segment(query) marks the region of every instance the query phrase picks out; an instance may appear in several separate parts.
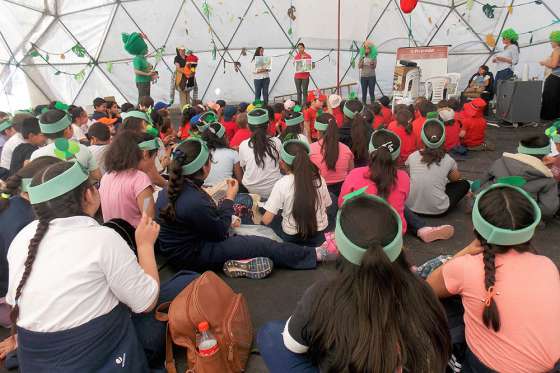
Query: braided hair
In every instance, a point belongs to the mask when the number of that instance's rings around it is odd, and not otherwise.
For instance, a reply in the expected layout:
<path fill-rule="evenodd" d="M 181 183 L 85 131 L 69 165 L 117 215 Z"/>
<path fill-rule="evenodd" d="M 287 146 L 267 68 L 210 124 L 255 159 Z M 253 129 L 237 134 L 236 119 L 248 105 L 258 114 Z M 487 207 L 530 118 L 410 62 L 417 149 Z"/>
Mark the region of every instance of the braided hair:
<path fill-rule="evenodd" d="M 194 188 L 202 190 L 192 182 L 195 179 L 201 179 L 204 173 L 203 168 L 191 175 L 182 175 L 182 167 L 191 162 L 198 156 L 201 151 L 201 144 L 196 141 L 185 141 L 176 148 L 173 154 L 173 158 L 169 166 L 169 179 L 167 187 L 167 192 L 168 202 L 166 206 L 160 210 L 160 216 L 163 221 L 168 224 L 174 223 L 176 219 L 176 203 L 185 185 L 188 184 Z M 207 162 L 211 162 L 211 154 Z"/>
<path fill-rule="evenodd" d="M 47 233 L 52 220 L 59 218 L 65 218 L 75 216 L 85 215 L 82 205 L 84 194 L 87 189 L 92 187 L 88 180 L 87 180 L 71 191 L 58 197 L 45 202 L 33 205 L 33 209 L 38 221 L 37 229 L 29 244 L 27 257 L 24 264 L 24 271 L 16 289 L 14 301 L 14 305 L 10 313 L 10 317 L 13 324 L 12 331 L 15 335 L 16 324 L 19 316 L 19 306 L 18 301 L 29 277 L 41 242 Z M 60 175 L 73 166 L 72 162 L 65 162 L 59 161 L 44 168 L 40 171 L 36 173 L 31 182 L 31 186 L 35 186 L 43 183 Z"/>
<path fill-rule="evenodd" d="M 532 224 L 535 218 L 532 205 L 522 194 L 515 190 L 510 188 L 497 188 L 487 192 L 479 201 L 479 210 L 482 217 L 491 224 L 502 229 L 517 230 L 524 228 Z M 484 249 L 483 253 L 484 273 L 484 286 L 487 291 L 496 284 L 496 269 L 495 260 L 497 254 L 503 254 L 511 250 L 514 250 L 520 253 L 529 252 L 536 253 L 530 244 L 530 241 L 522 244 L 511 246 L 502 246 L 488 243 L 476 230 L 475 234 L 482 245 Z M 497 304 L 494 298 L 490 297 L 488 306 L 484 308 L 482 317 L 485 325 L 497 332 L 500 330 L 500 317 Z"/>
<path fill-rule="evenodd" d="M 18 195 L 21 191 L 22 179 L 31 178 L 38 172 L 44 168 L 55 163 L 62 162 L 59 158 L 48 156 L 43 156 L 36 159 L 7 179 L 4 188 L 0 189 L 0 193 L 3 196 L 0 200 L 0 213 L 7 209 L 10 203 L 10 197 Z"/>

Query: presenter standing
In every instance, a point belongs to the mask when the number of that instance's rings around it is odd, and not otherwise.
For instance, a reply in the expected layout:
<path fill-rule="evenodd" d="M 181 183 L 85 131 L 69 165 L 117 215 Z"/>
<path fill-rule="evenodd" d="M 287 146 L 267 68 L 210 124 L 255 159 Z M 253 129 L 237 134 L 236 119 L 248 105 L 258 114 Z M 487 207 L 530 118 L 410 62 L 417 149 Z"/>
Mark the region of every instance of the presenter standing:
<path fill-rule="evenodd" d="M 304 43 L 299 42 L 297 46 L 298 51 L 294 59 L 294 63 L 296 66 L 296 72 L 294 78 L 295 83 L 296 87 L 298 104 L 303 106 L 305 103 L 305 99 L 307 98 L 310 75 L 309 71 L 305 71 L 298 69 L 298 65 L 301 66 L 309 66 L 304 63 L 300 61 L 309 60 L 309 61 L 313 58 L 309 54 L 305 52 L 305 47 Z"/>
<path fill-rule="evenodd" d="M 510 28 L 503 31 L 501 35 L 504 46 L 504 50 L 496 55 L 492 60 L 496 65 L 497 72 L 495 76 L 495 82 L 494 91 L 496 94 L 499 85 L 499 81 L 509 79 L 514 76 L 513 67 L 519 62 L 519 49 L 518 42 L 519 36 L 515 30 Z"/>
<path fill-rule="evenodd" d="M 264 56 L 264 47 L 258 47 L 255 52 L 252 61 L 254 63 L 253 67 L 254 79 L 255 97 L 255 101 L 260 101 L 262 96 L 265 107 L 268 105 L 270 79 L 269 75 L 270 69 L 270 63 L 266 63 Z"/>
<path fill-rule="evenodd" d="M 554 120 L 560 118 L 560 31 L 555 31 L 550 34 L 550 40 L 553 51 L 549 58 L 539 63 L 546 68 L 548 75 L 545 80 L 542 98 L 541 118 L 545 120 Z"/>
<path fill-rule="evenodd" d="M 360 56 L 358 65 L 360 72 L 360 81 L 362 89 L 362 101 L 364 105 L 366 105 L 368 90 L 372 104 L 375 100 L 375 95 L 376 75 L 375 71 L 377 63 L 377 50 L 371 41 L 365 41 L 360 51 Z"/>

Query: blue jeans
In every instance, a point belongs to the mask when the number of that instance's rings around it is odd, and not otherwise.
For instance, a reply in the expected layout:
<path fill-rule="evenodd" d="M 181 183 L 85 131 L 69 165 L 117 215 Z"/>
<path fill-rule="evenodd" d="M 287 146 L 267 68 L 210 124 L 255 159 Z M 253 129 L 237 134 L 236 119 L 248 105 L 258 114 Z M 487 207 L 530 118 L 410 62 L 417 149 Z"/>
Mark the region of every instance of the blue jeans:
<path fill-rule="evenodd" d="M 257 334 L 257 344 L 261 355 L 271 373 L 283 373 L 287 372 L 294 373 L 319 373 L 319 368 L 313 365 L 307 354 L 296 354 L 290 351 L 284 346 L 282 334 L 285 325 L 285 321 L 271 321 L 260 328 Z"/>
<path fill-rule="evenodd" d="M 494 93 L 498 94 L 498 89 L 499 81 L 502 80 L 507 80 L 513 77 L 514 73 L 512 69 L 511 68 L 508 68 L 501 70 L 496 73 L 494 84 Z"/>
<path fill-rule="evenodd" d="M 404 216 L 406 221 L 408 225 L 408 231 L 416 236 L 417 236 L 417 231 L 422 228 L 426 227 L 427 225 L 423 219 L 407 207 L 405 205 L 404 212 Z"/>
<path fill-rule="evenodd" d="M 260 100 L 262 95 L 265 106 L 268 104 L 269 94 L 269 88 L 270 78 L 265 78 L 263 79 L 254 79 L 255 93 L 255 100 Z"/>
<path fill-rule="evenodd" d="M 362 101 L 365 105 L 366 104 L 367 98 L 368 89 L 369 89 L 369 93 L 372 104 L 375 100 L 375 93 L 376 77 L 374 76 L 372 77 L 361 77 L 360 80 L 362 91 Z"/>
<path fill-rule="evenodd" d="M 138 339 L 143 347 L 149 364 L 151 368 L 162 368 L 165 358 L 166 332 L 166 323 L 155 319 L 155 310 L 148 313 L 132 315 L 132 320 Z M 184 270 L 176 273 L 172 278 L 161 284 L 158 304 L 172 301 L 187 285 L 198 277 L 199 273 Z"/>

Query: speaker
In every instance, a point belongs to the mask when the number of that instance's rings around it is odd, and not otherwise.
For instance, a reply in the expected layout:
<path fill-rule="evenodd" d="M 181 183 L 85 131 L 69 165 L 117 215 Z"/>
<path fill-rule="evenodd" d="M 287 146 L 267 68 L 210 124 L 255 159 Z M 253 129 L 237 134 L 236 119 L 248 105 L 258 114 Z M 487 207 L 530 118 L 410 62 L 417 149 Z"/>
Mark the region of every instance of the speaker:
<path fill-rule="evenodd" d="M 506 80 L 498 82 L 497 91 L 497 105 L 496 114 L 498 118 L 510 123 L 519 123 L 536 122 L 540 121 L 540 113 L 542 101 L 542 93 L 543 81 L 525 81 Z"/>

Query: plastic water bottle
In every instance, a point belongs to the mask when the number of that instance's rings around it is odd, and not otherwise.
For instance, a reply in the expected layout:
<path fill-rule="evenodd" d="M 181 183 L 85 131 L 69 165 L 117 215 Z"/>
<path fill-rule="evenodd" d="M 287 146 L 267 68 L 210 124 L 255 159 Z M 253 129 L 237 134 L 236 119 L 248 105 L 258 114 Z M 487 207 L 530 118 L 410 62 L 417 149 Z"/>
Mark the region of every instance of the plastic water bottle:
<path fill-rule="evenodd" d="M 197 340 L 196 340 L 198 351 L 200 356 L 210 356 L 216 353 L 219 349 L 218 344 L 216 339 L 213 335 L 209 330 L 209 324 L 206 320 L 198 324 L 198 329 Z"/>

